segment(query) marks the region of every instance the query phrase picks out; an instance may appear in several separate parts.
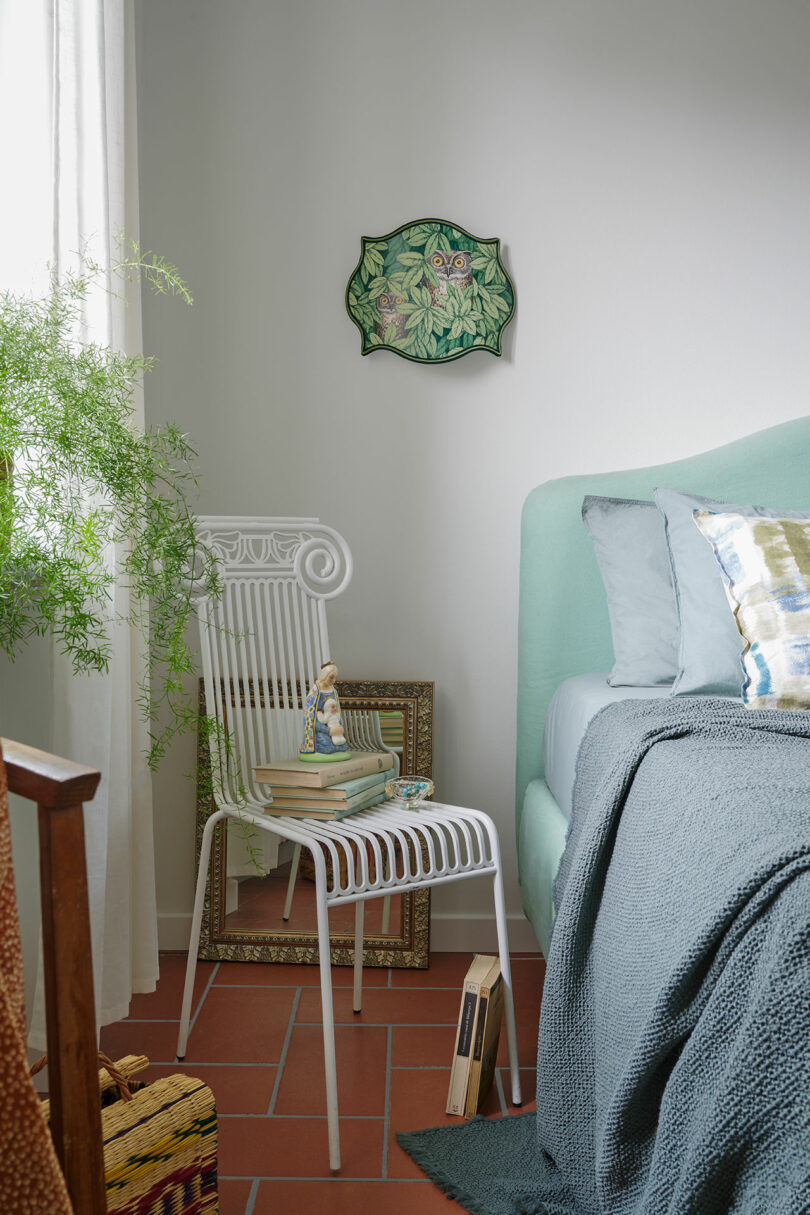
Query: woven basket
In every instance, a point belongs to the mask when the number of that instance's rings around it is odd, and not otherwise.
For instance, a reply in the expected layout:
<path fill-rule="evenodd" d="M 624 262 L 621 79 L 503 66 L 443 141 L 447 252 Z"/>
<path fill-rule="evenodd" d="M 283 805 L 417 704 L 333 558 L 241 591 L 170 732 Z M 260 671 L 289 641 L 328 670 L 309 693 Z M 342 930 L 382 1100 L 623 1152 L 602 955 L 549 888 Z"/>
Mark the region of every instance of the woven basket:
<path fill-rule="evenodd" d="M 130 1100 L 122 1098 L 122 1084 L 102 1071 L 99 1076 L 102 1099 L 102 1123 L 108 1215 L 217 1215 L 219 1209 L 217 1193 L 217 1119 L 213 1093 L 201 1080 L 178 1074 L 146 1083 L 135 1082 L 128 1085 L 133 1094 Z M 128 1056 L 114 1064 L 125 1081 L 149 1064 L 145 1056 Z M 43 1104 L 47 1116 L 48 1102 Z"/>

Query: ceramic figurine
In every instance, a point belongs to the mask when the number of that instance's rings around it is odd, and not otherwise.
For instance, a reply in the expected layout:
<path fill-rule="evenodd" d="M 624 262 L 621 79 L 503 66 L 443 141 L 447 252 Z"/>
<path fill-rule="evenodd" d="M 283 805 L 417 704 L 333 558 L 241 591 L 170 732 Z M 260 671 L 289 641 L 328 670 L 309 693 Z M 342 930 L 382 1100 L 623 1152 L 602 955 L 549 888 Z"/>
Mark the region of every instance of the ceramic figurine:
<path fill-rule="evenodd" d="M 325 762 L 346 759 L 349 754 L 340 713 L 340 704 L 335 685 L 339 669 L 331 659 L 322 665 L 320 673 L 312 685 L 305 702 L 305 739 L 299 751 L 299 759 L 315 762 Z"/>

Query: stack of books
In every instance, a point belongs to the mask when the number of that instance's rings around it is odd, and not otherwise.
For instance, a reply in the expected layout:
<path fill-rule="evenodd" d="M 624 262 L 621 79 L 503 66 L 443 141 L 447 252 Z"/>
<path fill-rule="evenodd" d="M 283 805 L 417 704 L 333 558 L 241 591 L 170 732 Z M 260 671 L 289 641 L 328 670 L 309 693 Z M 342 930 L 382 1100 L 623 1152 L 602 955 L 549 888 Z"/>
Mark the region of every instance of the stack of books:
<path fill-rule="evenodd" d="M 503 984 L 499 959 L 485 955 L 475 955 L 464 981 L 446 1111 L 450 1114 L 472 1117 L 478 1112 L 491 1086 L 494 1074 L 503 1009 Z"/>
<path fill-rule="evenodd" d="M 385 800 L 385 781 L 390 778 L 394 756 L 385 752 L 358 753 L 345 760 L 321 765 L 292 758 L 253 767 L 257 783 L 269 786 L 272 800 L 266 808 L 269 813 L 301 818 L 339 819 Z"/>

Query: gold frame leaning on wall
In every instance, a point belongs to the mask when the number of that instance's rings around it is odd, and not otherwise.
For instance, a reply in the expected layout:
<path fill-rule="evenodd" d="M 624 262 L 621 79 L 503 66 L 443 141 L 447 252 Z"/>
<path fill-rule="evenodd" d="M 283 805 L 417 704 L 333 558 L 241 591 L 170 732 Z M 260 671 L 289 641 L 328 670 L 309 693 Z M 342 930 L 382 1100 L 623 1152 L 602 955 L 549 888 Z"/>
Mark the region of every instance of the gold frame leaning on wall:
<path fill-rule="evenodd" d="M 318 962 L 317 931 L 230 932 L 225 925 L 226 849 L 225 823 L 221 823 L 214 832 L 203 912 L 199 959 L 312 964 Z M 403 713 L 404 734 L 401 772 L 432 777 L 434 683 L 427 681 L 357 681 L 340 679 L 337 686 L 342 710 L 397 710 Z M 365 934 L 363 964 L 370 967 L 425 968 L 428 964 L 430 929 L 430 888 L 398 894 L 403 903 L 399 936 Z M 214 806 L 210 791 L 210 757 L 203 731 L 198 730 L 197 773 L 196 858 L 198 867 L 204 825 Z M 353 931 L 344 933 L 330 932 L 332 965 L 353 965 Z M 203 679 L 199 680 L 199 721 L 205 720 L 206 706 Z M 244 689 L 240 685 L 240 699 L 244 706 Z M 251 687 L 250 706 L 256 707 Z"/>

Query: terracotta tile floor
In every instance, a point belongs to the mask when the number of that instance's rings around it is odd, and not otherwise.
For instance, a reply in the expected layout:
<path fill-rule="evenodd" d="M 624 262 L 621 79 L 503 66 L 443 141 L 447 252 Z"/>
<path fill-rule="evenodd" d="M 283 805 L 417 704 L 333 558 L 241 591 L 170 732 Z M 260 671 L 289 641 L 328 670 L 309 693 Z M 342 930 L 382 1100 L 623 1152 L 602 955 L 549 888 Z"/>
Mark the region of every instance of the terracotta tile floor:
<path fill-rule="evenodd" d="M 314 883 L 303 880 L 297 883 L 289 921 L 284 922 L 282 917 L 286 899 L 290 864 L 285 862 L 268 875 L 239 879 L 238 906 L 227 914 L 228 931 L 274 930 L 316 932 L 316 912 Z M 330 928 L 332 933 L 346 933 L 353 939 L 355 911 L 353 903 L 330 908 Z M 383 899 L 372 899 L 366 906 L 366 933 L 380 933 L 383 910 Z M 390 921 L 392 926 L 398 926 L 402 918 L 401 895 L 395 894 L 390 897 Z"/>
<path fill-rule="evenodd" d="M 213 1090 L 219 1111 L 220 1215 L 310 1215 L 325 1209 L 331 1214 L 404 1215 L 459 1211 L 459 1207 L 441 1195 L 396 1143 L 396 1132 L 460 1121 L 444 1114 L 461 986 L 471 955 L 434 953 L 428 970 L 365 970 L 362 1014 L 351 1012 L 351 968 L 333 968 L 342 1161 L 341 1174 L 331 1174 L 328 1164 L 318 967 L 240 963 L 199 963 L 192 1026 L 186 1063 L 173 1062 L 186 956 L 172 953 L 161 955 L 161 976 L 156 993 L 134 997 L 130 1018 L 102 1030 L 102 1049 L 113 1056 L 144 1052 L 153 1062 L 144 1079 L 183 1070 L 204 1079 Z M 524 1110 L 534 1109 L 536 1038 L 544 965 L 540 955 L 514 955 L 512 961 Z M 492 1117 L 511 1112 L 505 1036 L 503 1032 L 496 1080 L 482 1112 Z"/>

